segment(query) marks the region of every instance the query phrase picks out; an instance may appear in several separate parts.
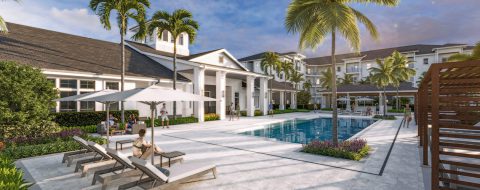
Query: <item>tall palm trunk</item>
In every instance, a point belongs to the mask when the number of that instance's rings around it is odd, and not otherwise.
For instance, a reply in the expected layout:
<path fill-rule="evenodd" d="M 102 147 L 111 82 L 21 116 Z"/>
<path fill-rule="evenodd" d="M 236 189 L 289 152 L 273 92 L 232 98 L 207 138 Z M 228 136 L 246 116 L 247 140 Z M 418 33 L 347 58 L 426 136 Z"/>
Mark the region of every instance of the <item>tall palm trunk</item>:
<path fill-rule="evenodd" d="M 174 73 L 173 80 L 173 89 L 176 90 L 177 73 L 176 62 L 177 56 L 176 54 L 177 50 L 176 46 L 177 42 L 176 43 L 176 38 L 174 38 L 174 42 L 173 59 L 173 69 Z M 174 101 L 173 104 L 173 120 L 175 123 L 176 117 L 176 101 Z M 203 94 L 202 95 L 203 97 Z"/>
<path fill-rule="evenodd" d="M 335 29 L 333 26 L 332 35 L 332 48 L 331 52 L 332 70 L 332 102 L 333 106 L 332 121 L 332 140 L 335 146 L 336 145 L 338 144 L 338 139 L 337 122 L 338 118 L 337 101 L 337 95 L 336 91 L 337 91 L 335 76 L 336 78 L 336 69 L 335 50 L 335 40 L 336 36 L 335 33 Z"/>
<path fill-rule="evenodd" d="M 124 35 L 125 35 L 123 31 L 125 30 L 122 28 L 121 31 L 121 54 L 122 58 L 121 78 L 121 89 L 122 93 L 125 89 L 124 90 L 125 78 L 125 50 Z M 121 122 L 124 123 L 125 123 L 124 103 L 124 101 L 121 101 Z M 125 19 L 122 19 L 122 27 L 123 27 L 125 27 Z"/>
<path fill-rule="evenodd" d="M 396 87 L 396 109 L 399 110 L 400 110 L 400 106 L 399 95 L 399 87 Z"/>
<path fill-rule="evenodd" d="M 283 99 L 284 103 L 284 110 L 288 109 L 287 108 L 286 102 L 287 98 L 286 95 L 287 97 L 286 90 L 286 84 L 287 82 L 286 77 L 286 73 L 284 73 L 284 82 L 285 80 L 284 85 L 284 95 Z"/>
<path fill-rule="evenodd" d="M 387 105 L 386 99 L 387 101 L 386 90 L 384 86 L 383 88 L 384 93 L 383 100 L 383 110 L 384 108 L 383 112 L 383 116 L 385 117 L 387 112 L 387 107 L 386 103 Z"/>
<path fill-rule="evenodd" d="M 269 93 L 270 100 L 269 104 L 272 104 L 272 109 L 273 111 L 273 103 L 272 103 L 273 101 L 272 102 L 273 98 L 273 92 L 272 94 L 273 89 L 273 86 L 272 81 L 274 80 L 274 76 L 269 82 L 270 82 L 270 95 Z M 273 77 L 272 72 L 273 74 L 272 67 L 272 66 L 270 66 L 270 73 Z"/>

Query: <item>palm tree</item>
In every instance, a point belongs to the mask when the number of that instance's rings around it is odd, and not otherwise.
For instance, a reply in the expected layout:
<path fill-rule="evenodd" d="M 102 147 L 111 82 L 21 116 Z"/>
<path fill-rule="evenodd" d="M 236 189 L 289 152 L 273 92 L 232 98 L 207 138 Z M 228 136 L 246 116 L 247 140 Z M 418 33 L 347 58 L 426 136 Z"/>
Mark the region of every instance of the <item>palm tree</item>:
<path fill-rule="evenodd" d="M 393 73 L 395 69 L 394 61 L 391 57 L 387 57 L 383 62 L 379 59 L 376 60 L 378 67 L 373 67 L 369 69 L 371 76 L 371 80 L 377 87 L 382 88 L 384 93 L 383 102 L 384 109 L 383 114 L 383 116 L 386 116 L 386 92 L 385 87 L 395 82 L 396 79 Z M 383 100 L 378 100 L 381 101 Z"/>
<path fill-rule="evenodd" d="M 289 61 L 285 60 L 285 61 L 280 62 L 280 66 L 278 69 L 277 75 L 280 77 L 283 73 L 284 83 L 284 95 L 283 99 L 284 105 L 285 106 L 286 106 L 286 88 L 288 80 L 290 80 L 290 79 L 292 72 L 294 72 L 293 64 Z M 284 107 L 284 108 L 285 110 L 286 108 Z"/>
<path fill-rule="evenodd" d="M 312 86 L 312 84 L 310 80 L 306 80 L 303 84 L 303 89 L 307 91 L 311 91 L 310 90 Z"/>
<path fill-rule="evenodd" d="M 8 30 L 6 22 L 3 18 L 3 17 L 0 16 L 0 33 L 8 33 Z M 18 2 L 21 0 L 14 0 L 12 1 Z"/>
<path fill-rule="evenodd" d="M 189 42 L 191 45 L 195 40 L 197 31 L 199 27 L 198 23 L 193 19 L 192 13 L 187 10 L 183 9 L 179 9 L 170 14 L 165 11 L 159 11 L 155 12 L 150 21 L 148 25 L 148 32 L 151 36 L 157 29 L 157 37 L 161 38 L 163 31 L 168 31 L 172 36 L 174 42 L 173 51 L 173 69 L 174 73 L 173 80 L 173 89 L 176 89 L 177 73 L 176 61 L 177 59 L 177 40 L 179 36 L 185 34 L 188 36 Z M 176 115 L 176 102 L 174 102 L 173 107 L 173 118 L 175 121 Z"/>
<path fill-rule="evenodd" d="M 345 73 L 343 78 L 341 79 L 339 80 L 341 80 L 341 84 L 344 85 L 353 84 L 354 82 L 353 75 L 349 74 L 347 74 Z"/>
<path fill-rule="evenodd" d="M 326 37 L 331 33 L 332 44 L 331 59 L 333 76 L 336 76 L 335 68 L 336 68 L 335 52 L 336 38 L 337 33 L 344 37 L 353 49 L 358 53 L 360 48 L 360 34 L 357 22 L 364 24 L 367 30 L 374 39 L 378 39 L 378 34 L 375 26 L 365 15 L 348 5 L 350 3 L 362 3 L 366 4 L 370 3 L 388 6 L 394 6 L 398 4 L 398 0 L 345 0 L 341 1 L 323 0 L 293 0 L 288 7 L 285 23 L 288 32 L 295 33 L 300 33 L 300 40 L 299 45 L 300 49 L 310 48 L 314 49 L 323 42 Z M 332 80 L 331 88 L 333 100 L 332 129 L 333 143 L 337 145 L 338 141 L 337 125 L 338 115 L 336 104 L 336 81 Z"/>
<path fill-rule="evenodd" d="M 116 11 L 117 24 L 119 28 L 120 32 L 121 40 L 121 91 L 124 91 L 125 77 L 125 43 L 124 38 L 126 34 L 128 27 L 128 20 L 131 19 L 135 20 L 138 24 L 139 31 L 131 37 L 135 40 L 144 38 L 146 33 L 145 21 L 146 19 L 146 8 L 150 7 L 150 2 L 147 0 L 131 0 L 127 1 L 121 0 L 91 0 L 89 6 L 100 18 L 100 22 L 106 30 L 111 30 L 110 16 L 112 11 Z M 123 124 L 125 122 L 124 109 L 124 104 L 125 103 L 121 102 L 121 120 Z"/>
<path fill-rule="evenodd" d="M 303 81 L 304 81 L 303 74 L 301 74 L 301 73 L 294 70 L 293 71 L 289 79 L 294 85 L 294 88 L 297 93 L 299 88 L 298 85 L 298 84 Z"/>
<path fill-rule="evenodd" d="M 462 53 L 455 54 L 451 56 L 448 58 L 448 62 L 468 61 L 471 60 L 480 60 L 480 42 L 477 42 L 475 46 L 471 55 L 467 54 L 460 54 Z"/>
<path fill-rule="evenodd" d="M 400 106 L 399 97 L 399 87 L 401 83 L 407 81 L 413 76 L 415 76 L 416 72 L 414 69 L 408 67 L 407 64 L 411 63 L 406 56 L 397 51 L 394 51 L 390 57 L 393 61 L 394 69 L 392 74 L 394 75 L 395 79 L 392 84 L 395 88 L 396 86 L 396 107 L 398 110 Z"/>
<path fill-rule="evenodd" d="M 418 78 L 416 82 L 417 86 L 420 85 L 426 73 L 427 72 L 422 72 Z"/>
<path fill-rule="evenodd" d="M 279 58 L 278 54 L 277 54 L 273 52 L 265 52 L 262 60 L 261 61 L 261 65 L 262 69 L 265 73 L 265 74 L 269 75 L 273 77 L 274 75 L 274 71 L 275 71 L 279 70 L 280 64 Z M 272 85 L 272 81 L 275 79 L 270 79 L 270 96 L 269 103 L 271 103 Z"/>

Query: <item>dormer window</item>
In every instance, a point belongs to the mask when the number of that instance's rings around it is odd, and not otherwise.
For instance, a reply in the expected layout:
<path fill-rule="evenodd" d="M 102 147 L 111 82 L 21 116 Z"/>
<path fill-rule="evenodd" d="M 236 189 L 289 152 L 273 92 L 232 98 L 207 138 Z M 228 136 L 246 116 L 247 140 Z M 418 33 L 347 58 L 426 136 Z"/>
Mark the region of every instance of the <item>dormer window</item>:
<path fill-rule="evenodd" d="M 219 56 L 219 63 L 223 64 L 224 62 L 224 56 Z"/>
<path fill-rule="evenodd" d="M 180 34 L 179 39 L 179 43 L 180 45 L 184 45 L 184 35 L 182 34 Z"/>
<path fill-rule="evenodd" d="M 168 31 L 164 30 L 162 34 L 162 39 L 163 41 L 168 42 Z"/>

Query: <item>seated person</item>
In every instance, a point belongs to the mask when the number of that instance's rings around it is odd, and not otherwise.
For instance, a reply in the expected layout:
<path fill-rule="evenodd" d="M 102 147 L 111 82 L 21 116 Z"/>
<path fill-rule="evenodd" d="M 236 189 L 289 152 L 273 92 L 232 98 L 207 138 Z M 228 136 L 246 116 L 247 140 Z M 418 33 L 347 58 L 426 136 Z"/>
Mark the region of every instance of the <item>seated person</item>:
<path fill-rule="evenodd" d="M 109 126 L 114 126 L 115 125 L 115 121 L 118 119 L 114 117 L 113 114 L 109 114 L 109 120 L 108 118 Z"/>
<path fill-rule="evenodd" d="M 140 129 L 139 132 L 139 137 L 133 142 L 133 146 L 132 150 L 133 152 L 133 156 L 143 159 L 147 159 L 151 154 L 151 151 L 152 145 L 146 142 L 145 137 L 146 130 L 144 129 Z M 158 146 L 154 145 L 153 146 L 155 153 L 161 153 L 163 152 Z"/>
<path fill-rule="evenodd" d="M 134 124 L 137 124 L 137 122 L 136 118 L 134 114 L 131 114 L 128 119 L 127 128 L 126 130 L 129 132 L 131 132 Z"/>

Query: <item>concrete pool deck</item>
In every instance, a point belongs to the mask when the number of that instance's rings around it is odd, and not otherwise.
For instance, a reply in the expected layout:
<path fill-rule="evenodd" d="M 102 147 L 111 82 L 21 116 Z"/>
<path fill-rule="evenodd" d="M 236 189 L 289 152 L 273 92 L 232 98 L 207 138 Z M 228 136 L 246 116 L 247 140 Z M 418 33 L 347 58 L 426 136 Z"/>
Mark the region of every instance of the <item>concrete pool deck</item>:
<path fill-rule="evenodd" d="M 272 118 L 267 116 L 248 118 L 232 121 L 227 120 L 174 126 L 169 129 L 155 128 L 155 143 L 165 150 L 178 150 L 186 153 L 185 162 L 195 161 L 206 162 L 214 162 L 217 166 L 218 178 L 213 180 L 210 173 L 201 178 L 176 186 L 176 189 L 419 189 L 424 190 L 421 164 L 420 160 L 416 135 L 416 126 L 399 129 L 400 120 L 392 121 L 383 120 L 358 133 L 356 137 L 367 139 L 368 143 L 372 148 L 370 155 L 359 162 L 322 156 L 312 155 L 299 152 L 301 145 L 292 143 L 268 140 L 263 138 L 233 134 L 232 131 L 269 123 L 273 123 L 295 118 L 310 118 L 329 115 L 328 114 L 302 113 L 286 114 L 276 115 Z M 35 181 L 36 185 L 31 189 L 96 189 L 100 189 L 100 185 L 90 186 L 93 174 L 81 179 L 79 173 L 73 173 L 73 169 L 61 164 L 62 153 L 46 156 L 30 158 L 17 161 L 17 165 L 26 171 L 26 177 L 31 181 Z M 113 137 L 110 147 L 114 147 L 115 140 L 136 138 L 135 135 Z M 397 138 L 387 162 L 386 159 L 398 130 Z M 113 189 L 128 180 L 123 180 L 110 187 Z M 124 152 L 129 153 L 130 149 L 124 147 Z"/>

